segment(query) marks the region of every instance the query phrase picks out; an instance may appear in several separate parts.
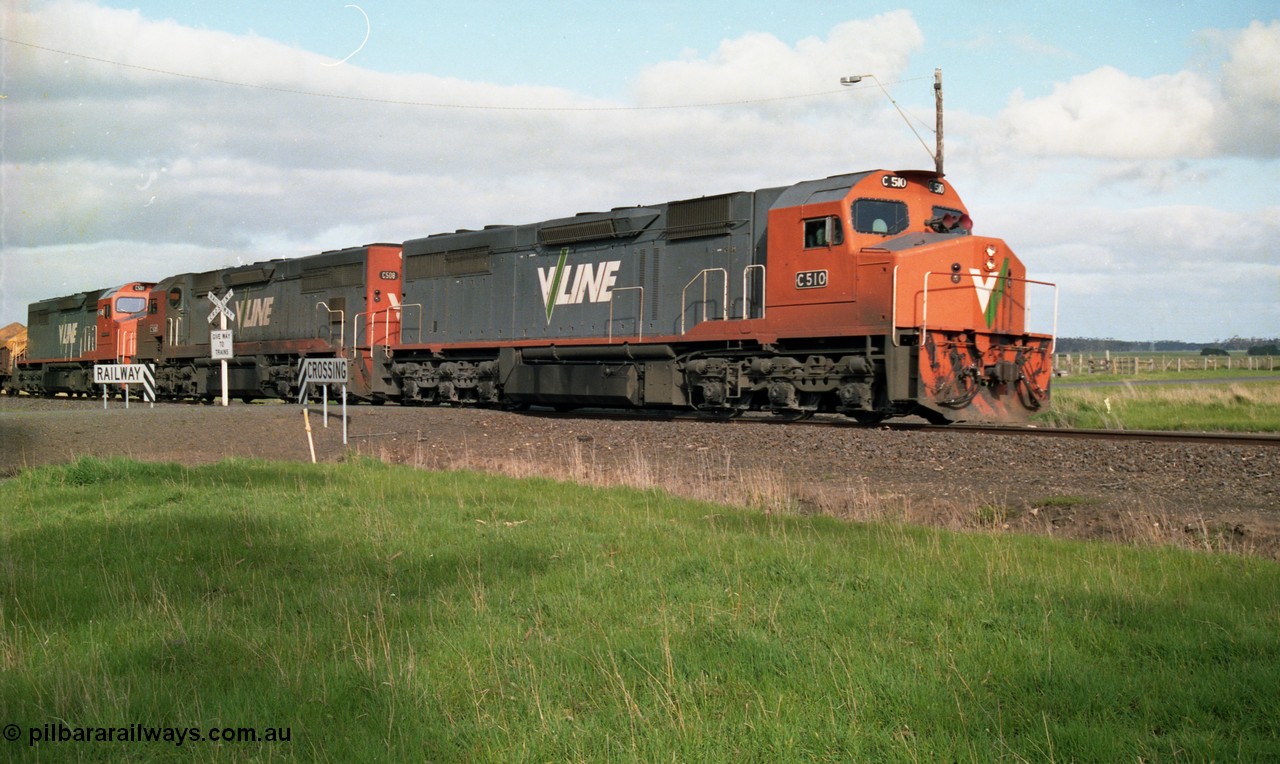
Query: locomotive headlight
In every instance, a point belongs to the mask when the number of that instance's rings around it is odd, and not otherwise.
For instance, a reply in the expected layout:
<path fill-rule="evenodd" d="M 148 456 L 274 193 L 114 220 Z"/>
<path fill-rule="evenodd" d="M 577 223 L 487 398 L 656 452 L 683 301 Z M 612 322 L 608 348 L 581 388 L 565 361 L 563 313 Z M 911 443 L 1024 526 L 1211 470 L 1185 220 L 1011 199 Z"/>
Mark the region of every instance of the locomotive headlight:
<path fill-rule="evenodd" d="M 985 264 L 986 270 L 991 271 L 995 269 L 995 256 L 997 251 L 995 246 L 989 246 L 986 249 L 987 258 Z"/>

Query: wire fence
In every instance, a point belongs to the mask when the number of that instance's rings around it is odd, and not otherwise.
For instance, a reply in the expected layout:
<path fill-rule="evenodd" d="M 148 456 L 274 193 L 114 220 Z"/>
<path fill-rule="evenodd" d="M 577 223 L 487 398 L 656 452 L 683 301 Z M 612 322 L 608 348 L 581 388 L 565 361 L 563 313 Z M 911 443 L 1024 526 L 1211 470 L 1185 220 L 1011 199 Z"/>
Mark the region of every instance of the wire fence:
<path fill-rule="evenodd" d="M 1149 354 L 1145 355 L 1120 355 L 1107 352 L 1102 354 L 1066 353 L 1054 355 L 1053 366 L 1056 374 L 1063 375 L 1103 374 L 1132 374 L 1210 370 L 1229 370 L 1274 371 L 1280 367 L 1277 356 L 1219 356 L 1215 355 L 1199 356 Z"/>

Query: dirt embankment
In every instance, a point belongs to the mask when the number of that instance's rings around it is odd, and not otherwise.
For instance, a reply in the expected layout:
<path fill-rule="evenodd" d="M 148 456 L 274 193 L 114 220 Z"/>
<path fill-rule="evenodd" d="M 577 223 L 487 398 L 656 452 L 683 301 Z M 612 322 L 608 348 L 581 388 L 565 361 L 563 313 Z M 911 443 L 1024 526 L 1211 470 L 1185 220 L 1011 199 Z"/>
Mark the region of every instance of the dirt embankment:
<path fill-rule="evenodd" d="M 912 432 L 848 426 L 542 416 L 469 409 L 350 406 L 349 448 L 343 448 L 336 405 L 327 430 L 316 407 L 310 417 L 318 459 L 336 462 L 352 452 L 428 468 L 474 468 L 516 475 L 545 475 L 593 482 L 659 486 L 683 495 L 763 506 L 767 510 L 819 512 L 855 519 L 887 519 L 954 528 L 987 528 L 1139 543 L 1167 543 L 1256 554 L 1280 560 L 1280 448 L 1051 439 L 952 432 Z M 101 401 L 0 397 L 0 474 L 89 455 L 202 464 L 232 457 L 306 461 L 310 455 L 300 407 L 275 403 L 221 406 L 133 403 L 128 411 L 116 400 L 104 412 Z"/>

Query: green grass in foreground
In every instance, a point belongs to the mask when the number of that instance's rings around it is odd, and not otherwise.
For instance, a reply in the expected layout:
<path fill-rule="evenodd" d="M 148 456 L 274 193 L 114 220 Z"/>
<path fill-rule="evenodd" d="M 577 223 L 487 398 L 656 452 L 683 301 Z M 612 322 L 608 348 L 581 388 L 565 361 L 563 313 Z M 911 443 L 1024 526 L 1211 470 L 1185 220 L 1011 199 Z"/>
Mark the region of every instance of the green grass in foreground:
<path fill-rule="evenodd" d="M 1178 384 L 1137 385 L 1124 382 L 1098 387 L 1053 387 L 1051 410 L 1046 414 L 1037 416 L 1035 420 L 1050 426 L 1097 429 L 1170 430 L 1242 432 L 1280 432 L 1280 381 L 1213 384 Z"/>
<path fill-rule="evenodd" d="M 86 459 L 0 482 L 0 724 L 20 724 L 20 741 L 0 741 L 0 756 L 28 760 L 182 760 L 463 761 L 662 760 L 667 761 L 1276 760 L 1280 753 L 1280 566 L 1261 559 L 878 525 L 854 525 L 823 517 L 781 516 L 676 500 L 664 494 L 460 473 L 427 473 L 369 463 L 324 467 L 238 462 L 196 468 Z M 289 728 L 288 743 L 76 743 L 26 745 L 30 728 L 45 725 Z"/>

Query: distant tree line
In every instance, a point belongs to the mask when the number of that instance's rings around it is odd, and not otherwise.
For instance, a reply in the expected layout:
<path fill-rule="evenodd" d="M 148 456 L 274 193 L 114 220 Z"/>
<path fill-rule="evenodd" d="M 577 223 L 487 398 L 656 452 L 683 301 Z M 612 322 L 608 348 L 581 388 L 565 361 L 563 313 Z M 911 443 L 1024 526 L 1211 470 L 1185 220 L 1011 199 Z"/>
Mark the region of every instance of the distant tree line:
<path fill-rule="evenodd" d="M 1257 356 L 1280 355 L 1280 338 L 1246 338 L 1238 337 L 1207 343 L 1198 343 L 1173 340 L 1145 341 L 1134 341 L 1100 338 L 1059 337 L 1056 342 L 1055 351 L 1061 353 L 1145 352 L 1201 352 L 1207 349 L 1214 349 L 1226 352 L 1243 352 L 1249 355 Z"/>

